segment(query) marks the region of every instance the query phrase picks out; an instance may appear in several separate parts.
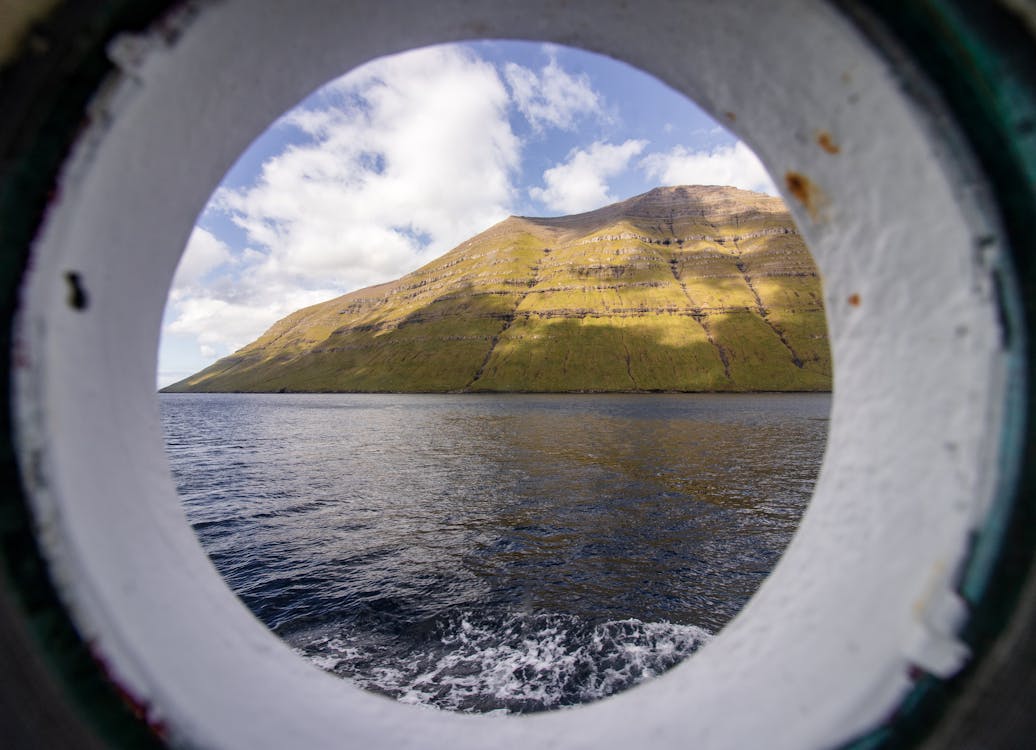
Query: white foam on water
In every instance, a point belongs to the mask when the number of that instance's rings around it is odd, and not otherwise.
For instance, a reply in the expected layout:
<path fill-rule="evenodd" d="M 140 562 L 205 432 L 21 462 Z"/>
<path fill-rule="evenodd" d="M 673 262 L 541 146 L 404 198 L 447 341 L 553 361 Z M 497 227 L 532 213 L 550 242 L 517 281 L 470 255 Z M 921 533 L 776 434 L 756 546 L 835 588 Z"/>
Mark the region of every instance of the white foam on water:
<path fill-rule="evenodd" d="M 669 669 L 702 646 L 712 635 L 698 626 L 628 619 L 592 624 L 571 615 L 509 614 L 500 619 L 480 618 L 467 614 L 439 623 L 439 636 L 414 645 L 410 650 L 385 647 L 383 638 L 368 640 L 363 633 L 351 632 L 323 635 L 301 644 L 298 650 L 314 664 L 370 690 L 389 695 L 404 703 L 465 712 L 529 712 L 588 702 L 618 692 Z"/>

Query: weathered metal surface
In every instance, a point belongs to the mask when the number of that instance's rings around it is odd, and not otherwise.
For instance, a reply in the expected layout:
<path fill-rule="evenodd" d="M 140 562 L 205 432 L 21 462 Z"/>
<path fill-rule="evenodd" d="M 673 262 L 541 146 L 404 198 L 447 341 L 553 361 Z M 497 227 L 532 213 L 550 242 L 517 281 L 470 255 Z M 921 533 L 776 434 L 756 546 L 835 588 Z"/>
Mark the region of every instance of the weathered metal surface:
<path fill-rule="evenodd" d="M 950 676 L 968 656 L 954 635 L 965 613 L 954 589 L 971 534 L 981 522 L 995 491 L 1007 379 L 997 305 L 998 230 L 983 210 L 983 188 L 938 112 L 917 106 L 888 66 L 835 10 L 813 0 L 722 2 L 488 2 L 387 0 L 361 8 L 335 1 L 225 0 L 149 36 L 121 39 L 110 54 L 123 71 L 98 97 L 34 256 L 20 322 L 20 368 L 16 378 L 21 447 L 42 541 L 69 609 L 109 670 L 147 717 L 181 743 L 215 747 L 614 747 L 779 748 L 828 747 L 854 738 L 887 717 L 922 672 Z M 303 662 L 250 615 L 219 579 L 183 518 L 165 460 L 153 390 L 157 337 L 166 291 L 194 218 L 225 170 L 259 131 L 313 88 L 377 55 L 474 36 L 541 39 L 608 53 L 654 74 L 725 118 L 758 153 L 778 180 L 824 275 L 836 372 L 829 450 L 810 509 L 795 540 L 773 575 L 734 623 L 686 665 L 626 693 L 579 709 L 529 717 L 475 717 L 417 710 L 357 690 Z"/>

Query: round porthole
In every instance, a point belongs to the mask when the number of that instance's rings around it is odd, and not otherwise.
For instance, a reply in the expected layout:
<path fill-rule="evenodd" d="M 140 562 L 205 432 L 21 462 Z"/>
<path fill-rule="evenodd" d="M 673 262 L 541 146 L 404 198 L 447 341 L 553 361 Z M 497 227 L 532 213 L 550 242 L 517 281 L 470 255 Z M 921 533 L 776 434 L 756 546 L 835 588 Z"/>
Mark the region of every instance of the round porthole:
<path fill-rule="evenodd" d="M 942 99 L 904 57 L 889 30 L 861 11 L 850 15 L 822 3 L 604 3 L 382 3 L 364 10 L 319 1 L 290 6 L 265 0 L 180 6 L 142 32 L 115 34 L 118 24 L 99 10 L 73 39 L 87 46 L 112 35 L 106 51 L 115 68 L 101 86 L 103 64 L 51 71 L 39 108 L 73 132 L 59 85 L 96 91 L 27 259 L 28 272 L 10 271 L 10 288 L 23 279 L 9 362 L 19 473 L 39 544 L 60 599 L 94 657 L 143 718 L 174 744 L 209 747 L 826 747 L 882 740 L 882 727 L 932 680 L 952 678 L 968 665 L 969 604 L 986 597 L 1017 488 L 1015 479 L 1023 438 L 1022 323 L 1010 249 L 1019 252 L 1015 206 L 997 184 L 1012 164 L 1031 167 L 1016 194 L 1032 200 L 1032 149 L 1020 146 L 1001 164 L 986 157 L 950 92 Z M 783 560 L 745 610 L 694 659 L 629 692 L 577 709 L 525 717 L 477 717 L 418 710 L 369 695 L 304 663 L 248 613 L 219 579 L 184 520 L 166 465 L 153 389 L 155 350 L 165 292 L 194 218 L 212 187 L 251 137 L 312 88 L 376 55 L 470 37 L 539 39 L 612 54 L 657 76 L 719 116 L 755 149 L 779 183 L 823 274 L 836 377 L 829 446 L 811 506 Z M 5 171 L 4 208 L 13 256 L 28 243 L 45 189 L 37 186 L 36 213 L 16 214 L 20 171 Z M 4 151 L 58 164 L 62 140 L 47 129 L 13 129 L 5 135 Z M 14 95 L 31 90 L 32 78 L 15 65 L 6 80 Z M 29 35 L 24 54 L 47 57 L 46 38 Z M 909 14 L 901 13 L 899 34 L 921 33 Z"/>

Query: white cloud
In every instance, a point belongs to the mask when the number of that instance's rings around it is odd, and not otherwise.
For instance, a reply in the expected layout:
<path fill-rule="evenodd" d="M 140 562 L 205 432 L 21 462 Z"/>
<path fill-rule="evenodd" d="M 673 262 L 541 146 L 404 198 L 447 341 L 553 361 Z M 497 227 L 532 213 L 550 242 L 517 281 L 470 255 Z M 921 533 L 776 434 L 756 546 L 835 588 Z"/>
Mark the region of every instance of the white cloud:
<path fill-rule="evenodd" d="M 530 69 L 515 63 L 506 63 L 504 74 L 510 87 L 515 103 L 534 129 L 540 132 L 546 124 L 564 130 L 572 130 L 580 117 L 589 115 L 602 116 L 602 103 L 600 95 L 594 90 L 589 79 L 585 74 L 576 76 L 565 71 L 558 63 L 555 57 L 537 73 Z"/>
<path fill-rule="evenodd" d="M 273 322 L 300 308 L 333 298 L 337 292 L 329 289 L 305 291 L 278 287 L 256 295 L 242 294 L 227 299 L 219 297 L 219 290 L 211 291 L 199 290 L 172 303 L 174 308 L 174 319 L 164 327 L 167 334 L 190 336 L 197 342 L 201 355 L 208 359 L 224 356 L 259 337 Z"/>
<path fill-rule="evenodd" d="M 243 230 L 251 247 L 230 259 L 229 249 L 204 229 L 195 229 L 181 265 L 167 315 L 167 333 L 193 335 L 204 349 L 222 355 L 253 340 L 278 319 L 300 307 L 332 298 L 348 290 L 398 277 L 507 216 L 514 196 L 513 179 L 519 168 L 521 144 L 508 123 L 509 92 L 492 65 L 457 47 L 437 47 L 381 59 L 331 83 L 318 100 L 323 104 L 291 112 L 276 125 L 308 136 L 265 162 L 253 186 L 235 190 L 220 188 L 207 210 L 225 214 Z"/>
<path fill-rule="evenodd" d="M 296 112 L 286 119 L 315 138 L 310 145 L 292 147 L 265 163 L 257 184 L 248 190 L 224 192 L 221 204 L 247 233 L 250 241 L 270 251 L 282 271 L 352 286 L 381 281 L 411 269 L 420 250 L 436 255 L 507 215 L 512 196 L 511 176 L 519 166 L 520 145 L 507 120 L 508 95 L 493 66 L 455 48 L 435 48 L 384 59 L 331 86 L 346 101 L 362 98 L 363 105 Z"/>
<path fill-rule="evenodd" d="M 648 176 L 658 179 L 665 185 L 723 185 L 776 195 L 777 189 L 757 156 L 743 142 L 739 141 L 732 145 L 715 148 L 711 150 L 691 151 L 682 146 L 678 146 L 665 153 L 650 154 L 641 161 L 641 167 Z"/>
<path fill-rule="evenodd" d="M 576 213 L 596 209 L 615 200 L 609 193 L 608 180 L 624 171 L 632 158 L 640 154 L 647 144 L 647 141 L 630 139 L 618 145 L 595 141 L 588 149 L 575 149 L 569 153 L 567 161 L 543 172 L 544 188 L 531 188 L 529 192 L 532 198 L 541 202 L 550 209 L 568 213 Z"/>
<path fill-rule="evenodd" d="M 177 268 L 173 283 L 174 292 L 199 283 L 208 274 L 222 265 L 232 261 L 232 253 L 228 246 L 208 231 L 200 227 L 195 227 L 190 236 L 183 256 Z"/>

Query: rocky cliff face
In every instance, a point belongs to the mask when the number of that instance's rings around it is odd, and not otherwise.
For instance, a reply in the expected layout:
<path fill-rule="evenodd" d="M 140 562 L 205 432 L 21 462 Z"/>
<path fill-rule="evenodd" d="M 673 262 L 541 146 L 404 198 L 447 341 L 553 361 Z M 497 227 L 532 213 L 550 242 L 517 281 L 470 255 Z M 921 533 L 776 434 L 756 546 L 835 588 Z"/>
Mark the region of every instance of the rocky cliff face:
<path fill-rule="evenodd" d="M 369 391 L 438 392 L 461 391 L 691 391 L 830 390 L 831 368 L 820 281 L 811 257 L 780 199 L 726 187 L 665 187 L 592 212 L 553 219 L 511 217 L 467 241 L 435 261 L 395 281 L 361 290 L 296 312 L 275 324 L 261 338 L 165 391 Z"/>

